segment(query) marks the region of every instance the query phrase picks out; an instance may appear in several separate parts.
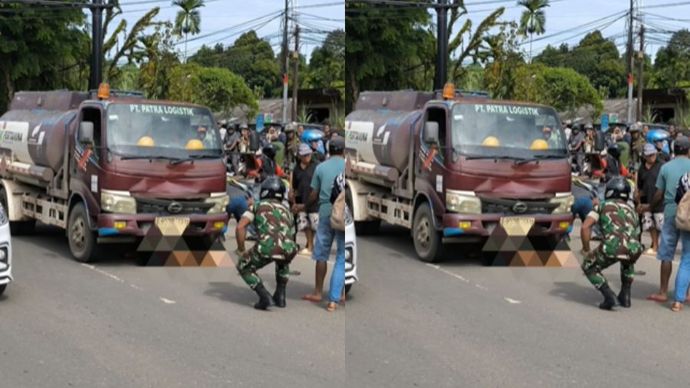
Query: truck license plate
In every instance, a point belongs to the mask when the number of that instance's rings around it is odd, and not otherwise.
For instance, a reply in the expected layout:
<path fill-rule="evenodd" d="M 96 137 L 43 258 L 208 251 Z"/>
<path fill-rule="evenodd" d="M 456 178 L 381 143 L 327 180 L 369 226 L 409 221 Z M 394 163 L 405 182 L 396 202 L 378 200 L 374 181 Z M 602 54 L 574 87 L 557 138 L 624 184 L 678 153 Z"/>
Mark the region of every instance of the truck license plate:
<path fill-rule="evenodd" d="M 534 224 L 536 220 L 532 217 L 505 217 L 500 220 L 500 225 L 504 228 L 509 236 L 526 236 Z"/>
<path fill-rule="evenodd" d="M 165 236 L 181 236 L 188 225 L 189 225 L 190 221 L 189 217 L 157 217 L 155 220 L 155 225 L 160 229 L 161 233 Z"/>

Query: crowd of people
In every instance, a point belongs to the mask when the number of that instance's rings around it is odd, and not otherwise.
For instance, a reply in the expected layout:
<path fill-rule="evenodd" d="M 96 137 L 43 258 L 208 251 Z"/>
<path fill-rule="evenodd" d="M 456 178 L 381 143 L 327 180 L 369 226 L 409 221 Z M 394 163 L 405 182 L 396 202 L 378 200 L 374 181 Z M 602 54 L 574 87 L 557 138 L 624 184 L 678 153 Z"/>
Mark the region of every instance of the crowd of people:
<path fill-rule="evenodd" d="M 345 299 L 344 285 L 345 273 L 345 232 L 333 226 L 331 216 L 335 200 L 343 190 L 345 163 L 344 157 L 345 140 L 326 123 L 316 136 L 306 136 L 303 125 L 289 124 L 283 129 L 279 126 L 270 126 L 260 134 L 252 130 L 245 124 L 233 126 L 220 122 L 221 134 L 227 156 L 229 174 L 233 176 L 242 175 L 259 187 L 258 201 L 251 190 L 247 190 L 244 195 L 233 196 L 227 210 L 230 216 L 237 221 L 236 232 L 238 261 L 236 266 L 240 275 L 250 288 L 257 293 L 259 300 L 254 307 L 265 311 L 271 306 L 286 307 L 285 292 L 288 281 L 290 263 L 297 254 L 311 256 L 315 263 L 315 283 L 313 292 L 303 296 L 303 300 L 320 304 L 322 300 L 328 261 L 334 240 L 336 244 L 335 264 L 332 271 L 326 309 L 333 312 Z M 271 295 L 256 271 L 272 262 L 275 263 L 276 291 Z M 306 246 L 300 251 L 296 236 L 299 231 L 305 234 Z M 246 242 L 251 236 L 256 242 L 251 249 L 246 249 Z"/>
<path fill-rule="evenodd" d="M 572 209 L 573 216 L 582 219 L 581 239 L 585 256 L 582 268 L 588 279 L 604 295 L 604 300 L 600 305 L 601 309 L 611 310 L 615 306 L 630 307 L 630 289 L 633 279 L 635 262 L 643 254 L 656 256 L 660 263 L 660 283 L 658 292 L 648 296 L 648 300 L 664 303 L 668 301 L 669 284 L 672 273 L 672 264 L 679 240 L 682 242 L 682 251 L 671 308 L 674 312 L 679 311 L 687 297 L 690 280 L 690 231 L 680 228 L 677 219 L 678 205 L 690 188 L 690 139 L 671 126 L 666 137 L 650 135 L 648 126 L 636 124 L 626 129 L 617 125 L 605 134 L 588 125 L 584 126 L 584 134 L 567 123 L 569 149 L 574 161 L 574 179 L 573 192 L 575 199 Z M 616 296 L 600 271 L 617 262 L 621 264 L 621 292 Z M 590 164 L 599 166 L 588 171 L 584 161 L 586 155 L 590 156 L 603 148 L 603 152 L 599 152 L 601 160 Z M 650 233 L 651 246 L 645 251 L 642 243 L 642 232 Z M 590 250 L 591 239 L 598 239 L 602 241 L 596 249 Z M 589 175 L 592 179 L 586 179 L 583 175 Z M 690 209 L 690 195 L 687 202 Z"/>

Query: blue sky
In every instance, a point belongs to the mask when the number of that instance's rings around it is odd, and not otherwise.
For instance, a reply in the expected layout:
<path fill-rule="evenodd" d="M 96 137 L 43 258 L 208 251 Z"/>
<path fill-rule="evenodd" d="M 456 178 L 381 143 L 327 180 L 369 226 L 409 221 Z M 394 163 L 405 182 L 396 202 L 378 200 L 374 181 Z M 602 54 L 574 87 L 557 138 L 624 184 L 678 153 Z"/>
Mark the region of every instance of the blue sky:
<path fill-rule="evenodd" d="M 615 38 L 620 51 L 624 51 L 627 39 L 626 28 L 626 21 L 624 17 L 619 19 L 615 16 L 605 19 L 604 18 L 629 9 L 630 0 L 552 0 L 550 7 L 546 8 L 546 31 L 544 35 L 545 39 L 537 41 L 540 37 L 535 36 L 533 44 L 533 55 L 537 54 L 549 43 L 557 45 L 567 43 L 571 46 L 576 44 L 594 27 L 606 28 L 602 31 L 604 37 L 611 37 Z M 649 32 L 645 52 L 652 55 L 670 39 L 670 32 L 685 28 L 690 28 L 690 1 L 676 0 L 635 0 L 643 14 L 645 27 Z M 506 10 L 502 19 L 518 21 L 523 9 L 517 6 L 517 1 L 477 0 L 465 0 L 467 9 L 475 27 L 494 9 L 501 5 L 506 5 Z M 589 23 L 588 27 L 567 31 Z M 683 5 L 671 6 L 667 4 L 683 3 Z M 527 52 L 530 44 L 524 44 L 524 48 Z M 546 36 L 556 33 L 560 34 L 550 37 Z M 593 23 L 599 19 L 604 19 L 599 22 Z M 639 45 L 636 40 L 636 50 Z"/>
<path fill-rule="evenodd" d="M 284 9 L 285 0 L 206 0 L 207 4 L 201 11 L 202 26 L 199 36 L 217 32 L 207 37 L 192 41 L 194 37 L 190 36 L 188 44 L 188 55 L 192 55 L 204 43 L 212 46 L 218 43 L 229 45 L 243 33 L 253 26 L 260 37 L 265 37 L 269 39 L 275 51 L 279 52 L 282 39 L 281 21 L 278 17 L 273 20 L 271 14 L 277 13 Z M 300 53 L 307 55 L 316 47 L 320 45 L 326 34 L 320 31 L 327 31 L 339 28 L 344 29 L 344 0 L 289 0 L 297 6 L 298 17 L 303 30 L 307 29 L 313 31 L 305 34 L 300 47 Z M 162 8 L 156 20 L 167 20 L 174 21 L 178 8 L 171 6 L 172 0 L 119 0 L 124 13 L 122 16 L 127 20 L 129 28 L 151 8 L 158 6 Z M 185 44 L 181 44 L 178 47 L 182 53 Z M 247 24 L 247 22 L 258 18 L 262 19 Z"/>

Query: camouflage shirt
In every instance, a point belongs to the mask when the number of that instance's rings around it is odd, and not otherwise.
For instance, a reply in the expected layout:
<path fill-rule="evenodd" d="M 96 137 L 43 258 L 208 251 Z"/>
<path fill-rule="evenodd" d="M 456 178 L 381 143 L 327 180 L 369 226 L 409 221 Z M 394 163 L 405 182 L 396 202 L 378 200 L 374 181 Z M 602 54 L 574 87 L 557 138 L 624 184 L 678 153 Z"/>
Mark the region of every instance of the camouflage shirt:
<path fill-rule="evenodd" d="M 247 212 L 244 216 L 253 222 L 258 234 L 257 241 L 255 248 L 259 254 L 265 257 L 271 257 L 277 255 L 284 255 L 289 261 L 297 254 L 297 245 L 295 239 L 295 229 L 293 216 L 287 207 L 280 202 L 273 200 L 263 200 L 255 204 L 253 212 Z"/>
<path fill-rule="evenodd" d="M 640 228 L 639 219 L 634 209 L 628 204 L 622 201 L 616 200 L 606 200 L 595 210 L 591 212 L 589 216 L 598 222 L 603 233 L 602 242 L 598 248 L 606 257 L 621 259 L 637 259 L 642 251 L 642 246 L 639 239 L 640 235 Z"/>

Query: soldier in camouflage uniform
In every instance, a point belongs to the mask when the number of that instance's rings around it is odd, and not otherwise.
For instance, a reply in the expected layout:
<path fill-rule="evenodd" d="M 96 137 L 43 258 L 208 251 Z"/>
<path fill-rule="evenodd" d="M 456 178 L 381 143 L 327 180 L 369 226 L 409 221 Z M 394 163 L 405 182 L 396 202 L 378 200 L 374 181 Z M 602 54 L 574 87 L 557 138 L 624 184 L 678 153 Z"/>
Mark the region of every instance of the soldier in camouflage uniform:
<path fill-rule="evenodd" d="M 258 294 L 260 300 L 253 306 L 257 309 L 266 310 L 271 304 L 271 300 L 277 307 L 285 307 L 285 290 L 288 280 L 289 264 L 296 254 L 298 249 L 295 239 L 294 219 L 289 209 L 283 202 L 286 197 L 286 188 L 282 181 L 276 175 L 266 179 L 261 185 L 260 200 L 254 207 L 253 211 L 246 212 L 238 224 L 236 232 L 237 241 L 240 258 L 237 264 L 237 268 L 244 281 Z M 256 271 L 272 262 L 275 262 L 276 290 L 272 297 L 266 289 Z M 253 222 L 257 232 L 257 241 L 250 251 L 246 252 L 244 246 L 247 226 Z"/>
<path fill-rule="evenodd" d="M 639 219 L 633 207 L 629 202 L 631 195 L 631 188 L 628 182 L 622 177 L 614 177 L 606 184 L 605 200 L 598 208 L 589 214 L 582 227 L 582 236 L 583 250 L 587 253 L 582 268 L 589 281 L 603 294 L 605 300 L 598 306 L 602 309 L 611 310 L 618 303 L 624 307 L 630 307 L 630 288 L 633 281 L 634 271 L 634 264 L 641 254 L 643 247 L 640 241 L 640 226 Z M 622 289 L 618 296 L 612 291 L 601 271 L 620 261 Z M 601 243 L 594 251 L 590 251 L 590 242 L 592 227 L 597 221 L 600 226 L 603 234 Z"/>

